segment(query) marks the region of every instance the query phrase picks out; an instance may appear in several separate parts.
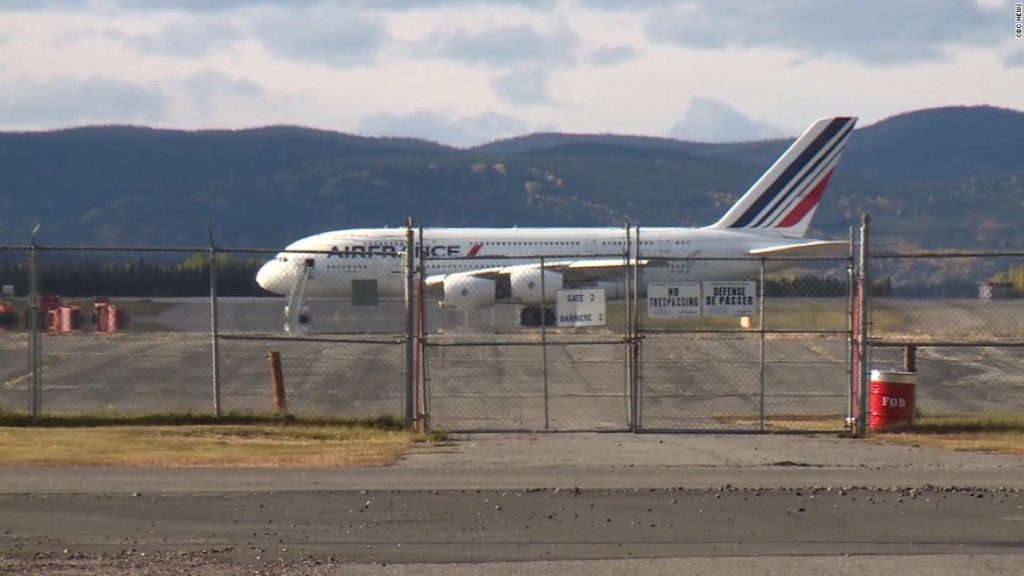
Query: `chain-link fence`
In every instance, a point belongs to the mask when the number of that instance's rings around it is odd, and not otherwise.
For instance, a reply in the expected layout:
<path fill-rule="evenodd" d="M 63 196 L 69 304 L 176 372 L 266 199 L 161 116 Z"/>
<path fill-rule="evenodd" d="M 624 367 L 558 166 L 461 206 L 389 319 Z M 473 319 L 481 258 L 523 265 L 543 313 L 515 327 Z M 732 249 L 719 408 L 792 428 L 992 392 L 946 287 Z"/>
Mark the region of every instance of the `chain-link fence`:
<path fill-rule="evenodd" d="M 248 298 L 218 298 L 219 381 L 226 411 L 258 411 L 268 406 L 272 367 L 267 357 L 270 352 L 279 354 L 288 411 L 293 414 L 348 418 L 403 417 L 406 302 L 400 291 L 384 282 L 399 283 L 405 273 L 397 248 L 382 259 L 382 253 L 347 254 L 334 251 L 281 252 L 255 274 L 264 291 L 272 291 L 279 296 Z M 249 259 L 258 253 L 232 252 L 233 256 Z"/>
<path fill-rule="evenodd" d="M 861 358 L 854 259 L 738 258 L 677 257 L 643 238 L 635 227 L 590 243 L 534 234 L 460 244 L 413 229 L 401 228 L 354 242 L 276 250 L 232 250 L 212 247 L 138 248 L 0 246 L 0 410 L 35 414 L 264 413 L 285 410 L 296 415 L 354 418 L 391 417 L 454 431 L 513 430 L 695 430 L 724 431 L 838 430 L 864 412 L 854 395 L 864 369 L 916 372 L 919 412 L 931 415 L 1019 412 L 1023 406 L 1024 254 L 876 254 L 869 265 L 865 330 L 866 358 Z"/>
<path fill-rule="evenodd" d="M 640 309 L 636 315 L 641 347 L 639 381 L 641 427 L 650 430 L 842 430 L 849 412 L 850 366 L 849 362 L 851 259 L 820 260 L 784 258 L 754 260 L 691 258 L 657 260 L 641 273 Z M 675 306 L 664 294 L 674 294 L 682 303 Z"/>
<path fill-rule="evenodd" d="M 26 370 L 5 370 L 1 404 L 4 409 L 28 407 L 33 414 L 92 414 L 134 412 L 207 412 L 210 406 L 212 374 L 209 314 L 197 316 L 188 312 L 195 307 L 209 309 L 209 297 L 203 298 L 205 275 L 200 266 L 187 265 L 191 253 L 172 250 L 76 251 L 33 249 L 16 260 L 6 251 L 3 283 L 9 287 L 6 306 L 11 312 L 3 338 L 5 342 L 27 341 Z M 201 284 L 195 298 L 166 296 L 171 293 L 187 291 L 186 284 Z M 179 262 L 180 274 L 164 274 L 171 268 L 163 262 Z M 16 357 L 5 356 L 4 366 L 21 364 Z M 196 320 L 206 317 L 206 324 L 196 326 Z"/>
<path fill-rule="evenodd" d="M 368 257 L 353 259 L 309 251 L 275 257 L 272 251 L 181 249 L 30 248 L 22 251 L 9 246 L 3 253 L 1 284 L 7 293 L 0 308 L 0 350 L 2 354 L 0 410 L 27 410 L 33 414 L 151 414 L 155 413 L 232 414 L 287 412 L 297 415 L 345 418 L 403 417 L 404 300 L 386 297 L 365 306 L 347 294 L 322 289 L 340 269 L 358 269 L 367 276 L 388 276 L 390 272 L 372 269 L 382 261 Z M 267 259 L 292 257 L 300 264 L 310 294 L 273 294 L 257 286 L 256 278 Z M 295 284 L 294 268 L 282 265 L 261 279 L 273 289 L 277 282 Z M 274 379 L 283 382 L 284 397 L 274 397 Z M 306 258 L 321 264 L 305 271 Z M 276 356 L 280 370 L 276 375 L 270 355 Z"/>
<path fill-rule="evenodd" d="M 1024 253 L 988 253 L 945 252 L 904 254 L 882 253 L 871 256 L 872 295 L 870 301 L 870 364 L 873 369 L 915 373 L 916 412 L 930 416 L 974 416 L 1019 413 L 1024 409 L 1024 274 Z"/>
<path fill-rule="evenodd" d="M 489 241 L 519 248 L 523 257 L 489 257 L 489 242 L 481 242 L 476 254 L 458 257 L 432 256 L 421 258 L 425 299 L 422 303 L 425 387 L 427 403 L 424 412 L 431 426 L 452 430 L 536 430 L 540 431 L 627 430 L 631 428 L 627 355 L 628 327 L 621 300 L 631 271 L 624 253 L 607 244 L 594 244 L 585 258 L 597 268 L 574 268 L 568 263 L 582 259 L 579 254 L 567 254 L 572 239 L 520 240 L 510 235 L 509 239 Z M 562 294 L 600 298 L 606 305 L 585 321 L 567 321 L 568 314 L 555 303 Z M 469 280 L 462 271 L 490 270 Z M 485 296 L 473 300 L 474 290 Z M 429 234 L 422 241 L 429 246 Z"/>

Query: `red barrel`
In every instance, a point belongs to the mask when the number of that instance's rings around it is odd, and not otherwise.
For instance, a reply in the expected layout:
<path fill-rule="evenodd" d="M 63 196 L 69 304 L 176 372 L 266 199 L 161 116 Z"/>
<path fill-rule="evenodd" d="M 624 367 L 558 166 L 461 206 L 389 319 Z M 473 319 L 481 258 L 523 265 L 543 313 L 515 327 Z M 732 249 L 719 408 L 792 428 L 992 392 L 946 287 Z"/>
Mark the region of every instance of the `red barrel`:
<path fill-rule="evenodd" d="M 898 424 L 911 423 L 914 415 L 916 372 L 904 372 L 872 370 L 870 380 L 869 430 L 880 430 L 892 425 Z"/>

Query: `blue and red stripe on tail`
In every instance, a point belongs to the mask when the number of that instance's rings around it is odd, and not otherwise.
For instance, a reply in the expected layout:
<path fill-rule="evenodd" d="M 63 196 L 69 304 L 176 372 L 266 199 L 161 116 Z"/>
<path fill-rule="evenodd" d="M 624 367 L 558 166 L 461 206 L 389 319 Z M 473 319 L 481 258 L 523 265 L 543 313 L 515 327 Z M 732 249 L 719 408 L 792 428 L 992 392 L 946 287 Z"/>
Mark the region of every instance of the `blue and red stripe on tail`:
<path fill-rule="evenodd" d="M 834 169 L 857 120 L 855 117 L 833 117 L 816 120 L 751 187 L 712 228 L 773 230 L 787 237 L 800 237 L 804 236 Z"/>

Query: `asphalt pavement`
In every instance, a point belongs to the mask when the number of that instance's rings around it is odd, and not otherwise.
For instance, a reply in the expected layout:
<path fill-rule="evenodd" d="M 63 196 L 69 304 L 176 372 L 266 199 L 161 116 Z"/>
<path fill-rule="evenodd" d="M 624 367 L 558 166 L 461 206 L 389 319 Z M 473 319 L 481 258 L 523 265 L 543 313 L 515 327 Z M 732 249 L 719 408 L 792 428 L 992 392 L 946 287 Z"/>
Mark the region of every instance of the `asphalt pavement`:
<path fill-rule="evenodd" d="M 559 434 L 471 435 L 412 453 L 390 467 L 327 469 L 242 469 L 6 468 L 0 475 L 0 566 L 12 574 L 38 573 L 60 565 L 66 574 L 134 573 L 289 574 L 412 573 L 447 573 L 550 574 L 600 574 L 622 569 L 639 574 L 852 574 L 857 569 L 908 574 L 960 574 L 966 565 L 976 574 L 1018 574 L 1024 567 L 1024 458 L 882 444 L 827 435 L 678 435 L 587 433 Z"/>

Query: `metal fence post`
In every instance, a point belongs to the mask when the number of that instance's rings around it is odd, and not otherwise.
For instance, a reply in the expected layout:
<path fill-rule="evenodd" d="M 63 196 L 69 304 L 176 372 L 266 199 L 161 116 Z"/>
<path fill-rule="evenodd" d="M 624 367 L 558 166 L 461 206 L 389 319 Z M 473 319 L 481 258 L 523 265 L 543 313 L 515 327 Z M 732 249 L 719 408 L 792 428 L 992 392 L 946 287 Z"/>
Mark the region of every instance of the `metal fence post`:
<path fill-rule="evenodd" d="M 29 402 L 29 410 L 31 417 L 35 419 L 41 416 L 42 395 L 41 390 L 41 369 L 42 365 L 41 352 L 41 337 L 39 329 L 40 314 L 39 307 L 38 264 L 38 252 L 36 240 L 36 235 L 39 229 L 38 223 L 32 231 L 31 238 L 29 266 L 29 314 L 28 318 L 30 335 L 29 350 L 30 381 Z"/>
<path fill-rule="evenodd" d="M 406 315 L 404 348 L 405 356 L 404 388 L 405 392 L 404 413 L 404 422 L 406 427 L 410 427 L 414 424 L 415 410 L 414 394 L 415 390 L 414 374 L 415 306 L 414 300 L 415 248 L 415 241 L 412 218 L 407 216 L 406 223 L 405 285 L 405 311 Z"/>
<path fill-rule="evenodd" d="M 859 411 L 857 425 L 857 435 L 861 437 L 865 436 L 867 431 L 869 393 L 867 387 L 869 378 L 868 339 L 869 332 L 868 325 L 868 313 L 870 285 L 868 248 L 870 216 L 864 214 L 861 221 L 860 240 L 859 282 L 860 286 L 858 297 L 859 301 L 859 348 L 858 401 Z"/>
<path fill-rule="evenodd" d="M 624 276 L 624 341 L 625 351 L 624 351 L 626 370 L 624 386 L 624 398 L 627 426 L 632 431 L 634 419 L 632 397 L 633 397 L 635 368 L 633 355 L 631 351 L 632 345 L 633 324 L 632 313 L 632 300 L 635 295 L 635 289 L 632 284 L 630 265 L 631 252 L 630 248 L 631 244 L 630 223 L 626 222 L 624 226 L 624 247 L 623 254 Z"/>
<path fill-rule="evenodd" d="M 424 250 L 420 249 L 415 256 L 417 264 L 414 271 L 416 291 L 416 319 L 417 329 L 416 352 L 419 356 L 419 362 L 415 369 L 419 371 L 419 379 L 417 383 L 421 394 L 422 410 L 422 431 L 430 431 L 430 413 L 431 415 L 429 380 L 427 373 L 428 366 L 426 340 L 425 292 L 426 286 L 425 282 L 426 274 Z M 419 226 L 418 230 L 419 244 L 423 246 L 423 227 Z"/>
<path fill-rule="evenodd" d="M 219 364 L 219 322 L 218 311 L 216 247 L 214 241 L 212 225 L 208 228 L 209 250 L 209 260 L 210 272 L 209 276 L 210 288 L 210 315 L 211 337 L 211 361 L 214 413 L 216 417 L 222 416 Z"/>
<path fill-rule="evenodd" d="M 765 290 L 766 258 L 760 259 L 760 269 L 759 282 L 760 286 L 759 303 L 759 375 L 760 397 L 760 431 L 765 432 L 765 340 L 766 336 L 765 317 Z"/>
<path fill-rule="evenodd" d="M 856 252 L 854 227 L 852 225 L 849 230 L 849 251 L 847 265 L 848 287 L 846 318 L 847 340 L 847 363 L 848 383 L 845 422 L 845 429 L 852 428 L 854 414 L 856 413 L 856 391 L 858 384 L 858 370 L 854 364 L 857 358 L 854 347 L 858 341 L 854 331 L 857 325 L 854 315 L 856 311 L 856 283 L 857 279 L 855 266 Z"/>
<path fill-rule="evenodd" d="M 549 391 L 546 328 L 547 323 L 546 306 L 545 265 L 543 255 L 540 260 L 541 308 L 540 306 L 541 325 L 542 370 L 543 374 L 544 406 L 544 429 L 549 431 L 550 425 L 549 404 L 550 400 L 549 395 Z"/>
<path fill-rule="evenodd" d="M 639 264 L 641 252 L 640 245 L 640 225 L 634 227 L 635 235 L 633 246 L 634 253 L 632 274 L 635 293 L 632 302 L 631 343 L 630 347 L 631 361 L 633 365 L 632 377 L 633 419 L 633 432 L 639 431 L 642 426 L 640 376 L 641 368 L 639 364 L 639 302 L 641 291 L 639 272 Z"/>

